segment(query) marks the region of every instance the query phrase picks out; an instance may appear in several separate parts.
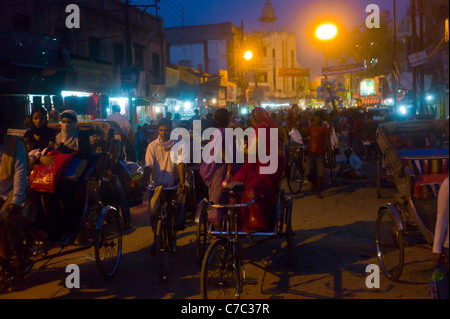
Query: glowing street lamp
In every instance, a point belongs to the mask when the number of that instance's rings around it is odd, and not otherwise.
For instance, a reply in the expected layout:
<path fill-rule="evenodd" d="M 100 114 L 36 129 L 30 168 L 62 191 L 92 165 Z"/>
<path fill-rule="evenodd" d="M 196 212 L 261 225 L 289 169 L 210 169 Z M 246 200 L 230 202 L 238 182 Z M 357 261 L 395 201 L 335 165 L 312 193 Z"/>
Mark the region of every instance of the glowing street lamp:
<path fill-rule="evenodd" d="M 321 40 L 330 40 L 334 38 L 337 34 L 337 29 L 335 25 L 331 24 L 322 24 L 324 25 L 320 25 L 316 30 L 316 37 Z"/>
<path fill-rule="evenodd" d="M 244 56 L 244 59 L 248 61 L 252 59 L 253 58 L 253 54 L 252 51 L 249 50 L 245 52 L 243 58 Z"/>
<path fill-rule="evenodd" d="M 332 24 L 321 24 L 316 30 L 316 37 L 320 40 L 328 42 L 328 41 L 332 39 L 337 35 L 338 31 L 336 26 Z M 328 65 L 328 45 L 326 42 L 325 47 L 325 67 L 329 66 Z"/>

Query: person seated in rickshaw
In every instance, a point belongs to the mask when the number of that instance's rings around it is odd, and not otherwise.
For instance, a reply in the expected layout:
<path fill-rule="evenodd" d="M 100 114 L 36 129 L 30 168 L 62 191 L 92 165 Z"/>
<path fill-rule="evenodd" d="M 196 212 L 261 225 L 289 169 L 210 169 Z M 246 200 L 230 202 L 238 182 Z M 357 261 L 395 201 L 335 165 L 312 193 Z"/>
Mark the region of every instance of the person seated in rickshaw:
<path fill-rule="evenodd" d="M 270 227 L 274 219 L 271 214 L 276 204 L 279 190 L 279 182 L 283 174 L 284 166 L 284 150 L 282 145 L 278 145 L 276 157 L 278 161 L 275 173 L 263 173 L 261 169 L 268 165 L 262 164 L 257 158 L 255 162 L 249 160 L 249 156 L 254 156 L 258 148 L 257 143 L 266 143 L 266 148 L 267 152 L 271 149 L 270 145 L 273 141 L 270 136 L 270 129 L 275 127 L 269 113 L 261 107 L 255 107 L 251 114 L 252 127 L 253 127 L 255 134 L 249 137 L 248 145 L 244 150 L 246 159 L 241 169 L 233 176 L 233 181 L 237 182 L 241 182 L 245 184 L 245 189 L 242 199 L 242 203 L 247 203 L 254 199 L 255 201 L 250 207 L 242 209 L 242 229 L 253 232 L 262 231 L 267 231 Z M 260 134 L 260 132 L 265 132 L 265 134 Z M 271 160 L 274 156 L 270 156 Z M 266 131 L 260 130 L 260 128 Z"/>
<path fill-rule="evenodd" d="M 217 149 L 222 148 L 222 162 L 217 164 L 214 160 L 210 163 L 203 161 L 200 167 L 199 173 L 208 188 L 208 197 L 210 202 L 216 204 L 228 204 L 230 199 L 229 198 L 228 193 L 223 190 L 223 183 L 231 182 L 235 172 L 239 170 L 241 165 L 232 163 L 225 163 L 225 151 L 226 147 L 232 147 L 233 153 L 237 147 L 234 138 L 232 144 L 233 145 L 225 145 L 225 129 L 230 125 L 230 117 L 227 109 L 221 108 L 216 111 L 214 115 L 215 121 L 214 125 L 220 132 L 221 139 L 219 139 L 219 135 L 214 135 L 211 142 L 212 143 L 221 143 L 221 145 L 217 146 Z M 208 221 L 213 224 L 213 225 L 216 230 L 220 229 L 222 217 L 226 212 L 226 208 L 213 208 L 208 210 Z M 214 137 L 217 136 L 215 142 Z M 215 154 L 211 153 L 211 157 Z"/>
<path fill-rule="evenodd" d="M 90 148 L 89 132 L 85 131 L 81 131 L 78 127 L 78 120 L 77 113 L 72 110 L 66 110 L 61 113 L 60 118 L 60 126 L 61 130 L 56 136 L 55 143 L 50 143 L 49 146 L 55 148 L 55 150 L 61 153 L 67 154 L 76 153 L 75 156 L 79 158 L 88 158 L 91 151 Z"/>
<path fill-rule="evenodd" d="M 78 224 L 83 210 L 84 196 L 87 196 L 75 182 L 70 181 L 60 180 L 58 186 L 53 194 L 49 193 L 45 194 L 44 204 L 48 222 L 47 229 L 49 233 L 50 240 L 59 240 L 63 235 L 71 232 Z M 54 148 L 56 152 L 67 154 L 75 153 L 74 157 L 82 159 L 88 159 L 91 153 L 91 146 L 89 138 L 90 131 L 81 131 L 78 127 L 78 121 L 76 112 L 72 110 L 65 110 L 60 114 L 61 128 L 60 132 L 56 136 L 55 143 L 49 142 L 49 148 Z"/>
<path fill-rule="evenodd" d="M 187 158 L 188 152 L 184 152 L 181 148 L 178 153 L 177 161 L 173 162 L 171 158 L 172 147 L 178 142 L 170 139 L 172 128 L 172 120 L 163 117 L 158 124 L 158 137 L 148 145 L 145 157 L 144 177 L 143 180 L 144 185 L 148 185 L 150 178 L 155 186 L 173 187 L 178 179 L 178 188 L 176 196 L 177 204 L 176 215 L 176 226 L 177 230 L 185 230 L 185 210 L 186 199 L 185 178 Z M 155 220 L 152 220 L 152 225 L 154 225 Z M 172 197 L 172 194 L 167 195 Z"/>

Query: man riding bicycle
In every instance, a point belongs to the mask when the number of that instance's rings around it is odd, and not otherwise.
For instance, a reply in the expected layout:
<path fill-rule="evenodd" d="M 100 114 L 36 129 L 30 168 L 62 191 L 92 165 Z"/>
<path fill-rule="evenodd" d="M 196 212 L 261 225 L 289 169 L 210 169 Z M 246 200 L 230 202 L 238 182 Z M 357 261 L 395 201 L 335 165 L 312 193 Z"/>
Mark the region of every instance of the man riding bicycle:
<path fill-rule="evenodd" d="M 185 213 L 186 191 L 185 187 L 186 159 L 187 152 L 183 152 L 183 148 L 180 148 L 175 164 L 171 158 L 172 147 L 179 141 L 170 140 L 170 136 L 172 129 L 172 121 L 167 118 L 162 118 L 158 124 L 158 138 L 153 141 L 148 145 L 145 157 L 144 180 L 144 185 L 147 185 L 150 177 L 152 182 L 156 187 L 160 186 L 165 187 L 173 187 L 176 181 L 179 181 L 176 196 L 168 194 L 176 199 L 177 205 L 175 214 L 177 230 L 185 230 Z M 152 219 L 152 227 L 154 221 Z"/>
<path fill-rule="evenodd" d="M 9 122 L 4 114 L 0 113 L 0 211 L 7 210 L 3 223 L 7 238 L 8 247 L 6 247 L 4 238 L 0 238 L 0 249 L 3 256 L 8 248 L 12 253 L 11 259 L 18 273 L 22 275 L 31 268 L 32 263 L 27 257 L 26 251 L 23 242 L 23 226 L 22 205 L 25 200 L 27 194 L 28 182 L 28 165 L 26 149 L 24 144 L 20 138 L 7 134 L 8 126 Z"/>

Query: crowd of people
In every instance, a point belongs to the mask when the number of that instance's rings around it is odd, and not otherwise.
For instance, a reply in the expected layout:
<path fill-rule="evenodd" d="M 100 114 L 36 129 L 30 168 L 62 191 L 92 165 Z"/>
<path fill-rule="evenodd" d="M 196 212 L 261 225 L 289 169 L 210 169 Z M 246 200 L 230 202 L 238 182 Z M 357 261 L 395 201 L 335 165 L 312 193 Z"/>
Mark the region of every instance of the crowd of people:
<path fill-rule="evenodd" d="M 128 140 L 127 154 L 133 153 L 137 162 L 144 166 L 144 185 L 171 187 L 178 184 L 176 195 L 178 205 L 175 212 L 178 230 L 183 230 L 185 226 L 186 183 L 185 178 L 187 161 L 182 150 L 178 151 L 179 156 L 174 163 L 169 155 L 176 142 L 170 138 L 171 131 L 176 127 L 192 128 L 192 120 L 202 120 L 202 130 L 211 127 L 217 128 L 222 136 L 220 148 L 225 151 L 225 129 L 230 127 L 253 128 L 253 133 L 244 144 L 245 163 L 201 162 L 199 173 L 208 189 L 209 200 L 217 204 L 228 204 L 229 198 L 223 186 L 231 182 L 241 182 L 246 186 L 241 199 L 243 203 L 254 201 L 251 206 L 243 209 L 241 228 L 248 231 L 263 231 L 271 227 L 273 211 L 288 155 L 285 145 L 291 143 L 308 143 L 308 148 L 305 174 L 312 185 L 311 191 L 319 198 L 324 198 L 321 194 L 325 168 L 325 156 L 339 149 L 338 144 L 345 145 L 344 150 L 347 165 L 344 172 L 348 176 L 357 176 L 361 162 L 357 156 L 364 134 L 374 134 L 368 131 L 367 119 L 364 114 L 352 109 L 341 111 L 303 110 L 295 104 L 287 110 L 271 111 L 258 106 L 245 116 L 223 109 L 202 117 L 196 112 L 191 120 L 181 121 L 177 113 L 173 118 L 171 112 L 158 120 L 155 132 L 148 123 L 138 127 L 134 135 L 129 122 L 115 107 L 108 120 L 117 122 Z M 30 266 L 24 256 L 21 236 L 24 223 L 37 239 L 45 240 L 50 236 L 59 236 L 73 226 L 73 218 L 60 218 L 56 197 L 65 201 L 73 200 L 73 196 L 67 196 L 73 189 L 62 187 L 54 195 L 30 190 L 28 177 L 32 169 L 39 164 L 50 165 L 55 160 L 52 151 L 68 154 L 74 153 L 80 158 L 85 158 L 95 150 L 90 140 L 77 126 L 77 114 L 70 109 L 58 114 L 48 114 L 43 107 L 36 107 L 32 111 L 28 124 L 29 128 L 22 139 L 7 135 L 8 121 L 6 116 L 0 116 L 0 207 L 9 211 L 5 224 L 12 257 L 21 273 Z M 255 153 L 260 143 L 264 143 L 266 151 L 274 141 L 269 134 L 271 128 L 278 129 L 278 166 L 275 172 L 268 174 L 261 173 L 261 168 L 268 165 L 258 160 L 250 161 L 249 156 Z M 35 227 L 38 221 L 37 214 L 40 205 L 52 215 L 46 219 L 51 225 L 43 231 Z M 224 213 L 223 209 L 208 210 L 208 220 L 218 227 Z M 50 119 L 60 122 L 61 131 L 57 132 L 48 126 Z M 126 224 L 130 227 L 131 221 L 129 208 L 122 212 Z M 29 202 L 27 214 L 22 214 L 22 206 L 27 195 Z M 66 202 L 65 209 L 78 209 Z M 0 253 L 4 253 L 5 247 L 0 247 Z M 232 149 L 238 151 L 234 144 Z M 122 188 L 117 182 L 117 188 Z"/>

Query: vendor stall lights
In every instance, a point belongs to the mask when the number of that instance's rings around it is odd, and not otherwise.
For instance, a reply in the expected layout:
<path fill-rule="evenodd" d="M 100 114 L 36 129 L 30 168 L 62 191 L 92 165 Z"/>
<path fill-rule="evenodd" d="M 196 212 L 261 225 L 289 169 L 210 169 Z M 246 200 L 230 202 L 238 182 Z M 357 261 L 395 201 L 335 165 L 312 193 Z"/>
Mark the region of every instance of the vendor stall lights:
<path fill-rule="evenodd" d="M 400 108 L 399 109 L 402 114 L 406 114 L 407 113 L 406 108 L 405 106 L 400 106 Z"/>
<path fill-rule="evenodd" d="M 192 103 L 188 101 L 187 101 L 183 103 L 184 108 L 187 110 L 191 110 L 192 108 Z"/>
<path fill-rule="evenodd" d="M 92 95 L 92 93 L 83 92 L 75 91 L 61 91 L 61 94 L 64 99 L 65 97 L 69 96 L 86 97 Z"/>

